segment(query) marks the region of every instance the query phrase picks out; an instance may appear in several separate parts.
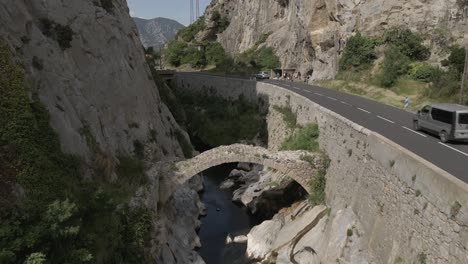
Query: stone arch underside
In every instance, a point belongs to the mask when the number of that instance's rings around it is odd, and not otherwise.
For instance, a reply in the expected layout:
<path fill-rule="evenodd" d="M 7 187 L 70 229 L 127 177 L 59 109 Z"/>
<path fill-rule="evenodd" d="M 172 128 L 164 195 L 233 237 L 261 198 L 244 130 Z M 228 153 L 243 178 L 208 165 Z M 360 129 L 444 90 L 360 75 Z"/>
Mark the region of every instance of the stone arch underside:
<path fill-rule="evenodd" d="M 274 169 L 291 178 L 302 186 L 309 193 L 309 186 L 311 181 L 323 164 L 321 154 L 304 151 L 286 151 L 272 152 L 264 148 L 240 144 L 225 146 L 221 146 L 204 152 L 191 159 L 177 162 L 171 165 L 172 177 L 165 179 L 166 183 L 160 187 L 165 189 L 160 191 L 164 194 L 165 198 L 169 198 L 179 185 L 180 186 L 196 175 L 212 167 L 227 163 L 242 162 L 259 164 Z M 309 156 L 308 161 L 301 159 L 305 156 Z"/>

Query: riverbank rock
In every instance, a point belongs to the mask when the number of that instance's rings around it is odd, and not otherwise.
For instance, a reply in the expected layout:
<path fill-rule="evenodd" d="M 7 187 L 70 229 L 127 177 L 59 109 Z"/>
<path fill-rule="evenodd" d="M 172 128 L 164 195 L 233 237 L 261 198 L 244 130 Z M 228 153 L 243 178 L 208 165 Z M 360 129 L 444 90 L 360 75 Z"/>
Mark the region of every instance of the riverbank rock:
<path fill-rule="evenodd" d="M 233 201 L 240 203 L 249 208 L 252 213 L 260 215 L 265 218 L 270 218 L 282 208 L 290 205 L 294 202 L 300 200 L 306 196 L 306 191 L 297 183 L 288 177 L 276 171 L 256 165 L 255 164 L 249 172 L 235 170 L 230 173 L 237 176 L 236 180 L 228 179 L 221 184 L 222 187 L 237 188 L 233 192 Z M 235 185 L 230 185 L 233 180 Z"/>
<path fill-rule="evenodd" d="M 310 263 L 369 263 L 369 258 L 364 251 L 365 247 L 365 234 L 361 233 L 362 228 L 352 210 L 346 209 L 333 213 L 323 205 L 311 207 L 306 200 L 295 204 L 288 208 L 283 209 L 270 220 L 266 221 L 255 227 L 248 233 L 247 252 L 248 257 L 261 263 L 267 260 L 279 264 L 299 263 L 303 264 Z"/>
<path fill-rule="evenodd" d="M 201 246 L 200 240 L 197 234 L 196 230 L 200 228 L 201 223 L 199 219 L 199 215 L 206 214 L 206 208 L 200 200 L 197 190 L 201 188 L 203 180 L 198 174 L 175 192 L 172 197 L 160 211 L 160 217 L 158 221 L 158 227 L 155 231 L 156 235 L 153 240 L 156 245 L 155 249 L 160 251 L 158 258 L 162 263 L 169 264 L 195 263 L 200 264 L 205 263 L 195 250 Z M 158 244 L 159 241 L 167 241 L 163 244 Z"/>

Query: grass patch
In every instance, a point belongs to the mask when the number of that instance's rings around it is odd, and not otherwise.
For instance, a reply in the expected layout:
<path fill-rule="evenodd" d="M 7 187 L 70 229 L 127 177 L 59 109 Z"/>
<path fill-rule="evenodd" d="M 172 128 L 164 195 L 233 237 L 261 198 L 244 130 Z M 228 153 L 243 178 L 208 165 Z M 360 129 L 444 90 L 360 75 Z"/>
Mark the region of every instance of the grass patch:
<path fill-rule="evenodd" d="M 353 236 L 353 232 L 352 228 L 348 228 L 347 231 L 347 237 L 349 237 Z"/>
<path fill-rule="evenodd" d="M 330 160 L 328 156 L 326 154 L 322 153 L 322 163 L 321 168 L 320 168 L 315 176 L 310 183 L 310 193 L 308 197 L 308 200 L 311 205 L 314 206 L 325 203 L 326 193 L 325 194 L 326 182 L 326 173 L 328 168 L 330 164 Z"/>
<path fill-rule="evenodd" d="M 282 144 L 281 150 L 304 150 L 308 151 L 315 152 L 319 150 L 319 145 L 317 141 L 319 134 L 319 130 L 318 125 L 314 123 L 311 123 L 302 128 L 297 131 Z"/>
<path fill-rule="evenodd" d="M 287 127 L 291 129 L 295 129 L 297 125 L 297 117 L 296 113 L 293 112 L 290 106 L 282 106 L 274 105 L 273 108 L 276 111 L 282 114 L 284 122 L 285 122 Z"/>

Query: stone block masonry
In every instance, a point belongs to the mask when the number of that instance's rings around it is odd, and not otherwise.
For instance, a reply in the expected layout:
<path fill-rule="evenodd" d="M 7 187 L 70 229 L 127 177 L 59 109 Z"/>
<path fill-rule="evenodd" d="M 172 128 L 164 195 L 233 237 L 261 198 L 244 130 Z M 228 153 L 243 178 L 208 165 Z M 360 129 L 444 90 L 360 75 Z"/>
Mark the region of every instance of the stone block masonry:
<path fill-rule="evenodd" d="M 278 171 L 294 180 L 298 183 L 309 193 L 310 182 L 317 173 L 323 166 L 323 155 L 304 151 L 288 151 L 272 152 L 264 148 L 239 144 L 234 144 L 227 146 L 222 146 L 206 151 L 191 159 L 180 161 L 175 163 L 169 162 L 164 162 L 159 165 L 170 167 L 166 168 L 161 167 L 161 171 L 168 171 L 166 175 L 175 174 L 169 179 L 163 179 L 163 185 L 161 185 L 161 201 L 164 202 L 172 195 L 174 191 L 185 183 L 190 179 L 203 171 L 212 167 L 227 163 L 242 162 L 260 164 Z M 307 155 L 313 159 L 306 161 L 302 160 L 302 157 Z"/>
<path fill-rule="evenodd" d="M 273 105 L 283 106 L 288 104 L 297 115 L 297 123 L 303 125 L 315 121 L 320 127 L 319 141 L 321 148 L 330 156 L 331 164 L 327 174 L 327 205 L 334 211 L 345 208 L 351 208 L 358 217 L 363 230 L 358 231 L 366 239 L 369 262 L 382 263 L 393 263 L 401 258 L 405 263 L 419 262 L 420 258 L 426 258 L 427 263 L 468 263 L 468 185 L 411 152 L 380 135 L 348 120 L 302 96 L 277 86 L 260 82 L 193 74 L 177 74 L 176 80 L 177 88 L 198 91 L 209 90 L 211 94 L 226 98 L 236 98 L 241 95 L 253 102 L 263 101 L 270 109 L 271 114 Z M 286 137 L 287 132 L 269 126 L 269 139 L 277 141 Z M 269 147 L 273 149 L 278 146 L 269 141 Z"/>

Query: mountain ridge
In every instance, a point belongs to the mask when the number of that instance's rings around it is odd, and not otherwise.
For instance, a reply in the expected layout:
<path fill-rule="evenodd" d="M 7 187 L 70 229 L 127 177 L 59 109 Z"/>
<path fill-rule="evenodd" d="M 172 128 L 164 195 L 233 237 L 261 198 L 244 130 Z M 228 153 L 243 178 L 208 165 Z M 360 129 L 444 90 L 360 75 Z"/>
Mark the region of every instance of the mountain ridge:
<path fill-rule="evenodd" d="M 175 20 L 170 19 L 161 17 L 157 17 L 152 19 L 147 19 L 135 17 L 132 17 L 136 25 L 139 32 L 139 36 L 142 43 L 145 48 L 150 47 L 154 47 L 158 48 L 163 46 L 166 42 L 174 38 L 179 30 L 185 27 L 185 26 Z"/>

